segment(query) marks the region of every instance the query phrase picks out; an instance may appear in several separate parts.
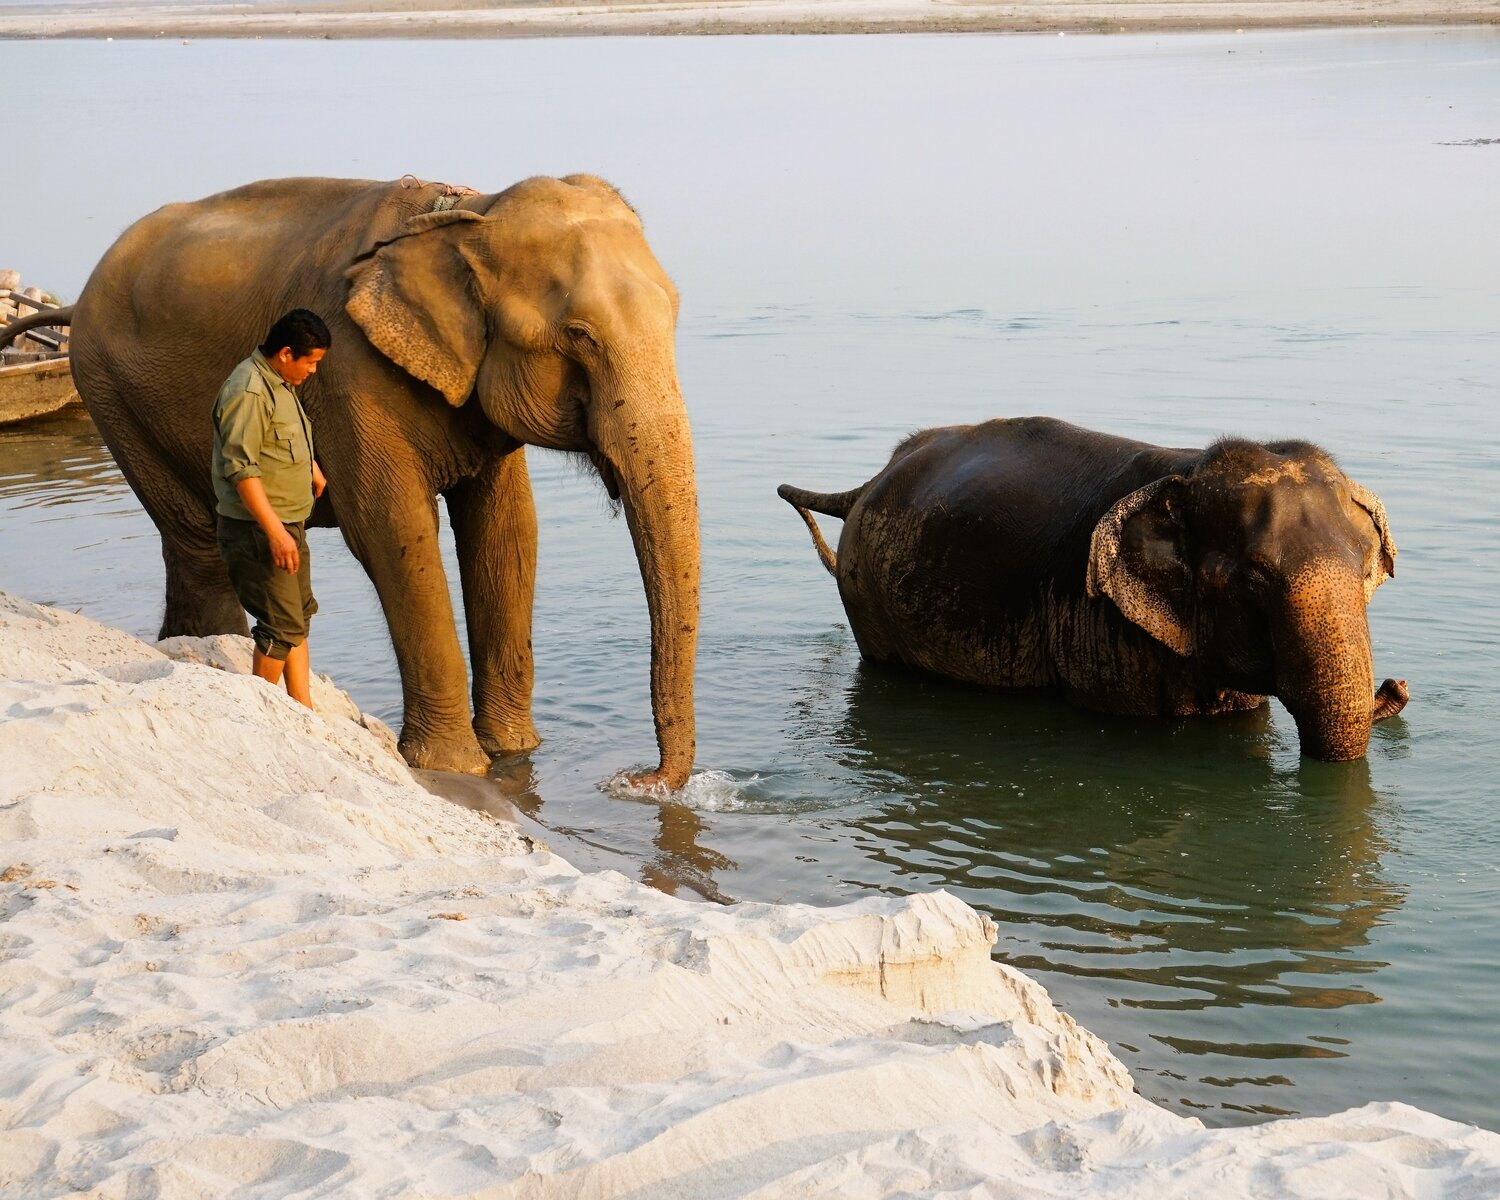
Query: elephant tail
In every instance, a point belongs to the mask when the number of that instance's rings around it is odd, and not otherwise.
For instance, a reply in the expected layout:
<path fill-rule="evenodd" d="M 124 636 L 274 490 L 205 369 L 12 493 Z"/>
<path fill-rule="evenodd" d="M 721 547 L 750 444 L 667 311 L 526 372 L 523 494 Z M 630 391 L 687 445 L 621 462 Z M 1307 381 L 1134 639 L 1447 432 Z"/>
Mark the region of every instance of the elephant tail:
<path fill-rule="evenodd" d="M 71 324 L 74 309 L 72 305 L 60 308 L 48 308 L 0 327 L 0 351 L 23 333 L 33 328 L 45 326 L 66 326 Z M 26 299 L 21 296 L 21 302 L 25 305 Z"/>
<path fill-rule="evenodd" d="M 836 574 L 837 557 L 825 541 L 811 511 L 844 519 L 862 494 L 867 484 L 842 493 L 829 494 L 812 492 L 783 483 L 778 489 L 778 495 L 792 505 L 806 523 L 821 561 L 830 574 Z"/>

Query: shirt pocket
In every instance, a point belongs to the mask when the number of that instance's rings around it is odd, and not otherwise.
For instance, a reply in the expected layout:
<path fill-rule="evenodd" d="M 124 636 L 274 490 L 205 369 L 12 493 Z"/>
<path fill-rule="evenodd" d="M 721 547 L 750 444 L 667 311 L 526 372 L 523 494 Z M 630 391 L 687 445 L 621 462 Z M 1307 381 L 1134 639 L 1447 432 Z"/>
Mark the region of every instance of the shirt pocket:
<path fill-rule="evenodd" d="M 270 450 L 278 461 L 290 463 L 302 463 L 308 461 L 307 445 L 306 440 L 300 427 L 286 423 L 273 421 L 269 431 Z"/>

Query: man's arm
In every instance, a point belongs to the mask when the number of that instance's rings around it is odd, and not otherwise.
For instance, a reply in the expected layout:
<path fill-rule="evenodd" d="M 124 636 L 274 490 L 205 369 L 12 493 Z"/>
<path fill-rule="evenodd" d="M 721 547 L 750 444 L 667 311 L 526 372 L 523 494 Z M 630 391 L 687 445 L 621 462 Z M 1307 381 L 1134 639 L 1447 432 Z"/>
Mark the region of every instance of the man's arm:
<path fill-rule="evenodd" d="M 216 406 L 214 417 L 218 427 L 224 462 L 225 477 L 234 487 L 246 509 L 267 535 L 273 565 L 294 574 L 299 567 L 299 555 L 295 540 L 288 533 L 270 503 L 264 488 L 259 460 L 260 448 L 264 442 L 270 417 L 269 404 L 261 397 L 248 390 L 220 399 Z"/>
<path fill-rule="evenodd" d="M 243 504 L 267 536 L 273 565 L 290 573 L 296 573 L 301 562 L 296 540 L 288 533 L 269 502 L 261 477 L 256 475 L 239 479 L 234 485 Z"/>

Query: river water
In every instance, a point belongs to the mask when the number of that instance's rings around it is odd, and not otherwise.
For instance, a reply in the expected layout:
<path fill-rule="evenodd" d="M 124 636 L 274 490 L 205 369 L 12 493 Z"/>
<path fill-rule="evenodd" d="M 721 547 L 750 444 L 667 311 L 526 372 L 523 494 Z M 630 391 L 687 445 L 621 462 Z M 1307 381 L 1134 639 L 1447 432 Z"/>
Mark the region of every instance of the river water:
<path fill-rule="evenodd" d="M 611 795 L 601 786 L 618 768 L 650 761 L 645 608 L 624 524 L 569 459 L 532 453 L 542 541 L 535 629 L 539 751 L 496 767 L 491 787 L 543 824 L 563 853 L 688 895 L 817 903 L 945 886 L 999 921 L 997 955 L 1039 977 L 1061 1006 L 1111 1042 L 1153 1100 L 1222 1124 L 1393 1098 L 1500 1129 L 1500 953 L 1491 923 L 1500 903 L 1497 502 L 1500 498 L 1500 244 L 1495 228 L 1500 138 L 1500 37 L 1495 30 L 1382 30 L 1221 36 L 768 38 L 387 43 L 11 43 L 0 46 L 15 106 L 39 114 L 25 177 L 0 192 L 4 265 L 71 297 L 117 231 L 158 204 L 281 173 L 444 178 L 492 190 L 531 173 L 598 172 L 625 188 L 684 295 L 678 360 L 697 442 L 704 544 L 698 777 L 684 802 L 661 805 Z M 1401 558 L 1369 610 L 1378 674 L 1408 678 L 1414 698 L 1401 718 L 1377 727 L 1366 761 L 1338 766 L 1303 761 L 1284 709 L 1224 720 L 1133 722 L 1082 714 L 1047 698 L 985 695 L 861 668 L 835 590 L 776 484 L 842 490 L 874 474 L 900 436 L 925 426 L 1036 412 L 1175 446 L 1226 434 L 1319 440 L 1386 503 Z M 151 636 L 159 619 L 161 577 L 156 536 L 87 421 L 66 419 L 0 433 L 0 586 Z M 399 686 L 372 590 L 333 531 L 316 531 L 314 660 L 375 713 L 399 718 Z"/>

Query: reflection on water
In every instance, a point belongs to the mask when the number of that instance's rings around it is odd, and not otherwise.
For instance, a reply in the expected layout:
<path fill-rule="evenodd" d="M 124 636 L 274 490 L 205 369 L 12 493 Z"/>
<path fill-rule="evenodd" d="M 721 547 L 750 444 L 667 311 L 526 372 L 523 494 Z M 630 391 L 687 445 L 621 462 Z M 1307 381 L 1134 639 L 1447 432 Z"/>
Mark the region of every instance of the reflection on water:
<path fill-rule="evenodd" d="M 638 862 L 592 836 L 590 831 L 561 823 L 551 824 L 539 789 L 536 768 L 528 754 L 494 761 L 487 775 L 478 777 L 431 771 L 414 772 L 429 790 L 453 802 L 501 820 L 546 830 L 543 841 L 577 865 L 590 869 L 611 868 L 639 874 L 641 881 L 670 895 L 710 900 L 724 905 L 733 902 L 715 883 L 715 873 L 736 870 L 737 864 L 699 841 L 707 826 L 696 810 L 679 803 L 649 803 L 657 824 L 650 854 Z"/>
<path fill-rule="evenodd" d="M 1339 1039 L 1306 1035 L 1293 1040 L 1274 1009 L 1333 1009 L 1381 1001 L 1372 975 L 1387 964 L 1366 953 L 1371 929 L 1399 907 L 1405 895 L 1381 870 L 1388 844 L 1373 820 L 1379 803 L 1368 762 L 1325 764 L 1288 756 L 1266 710 L 1208 722 L 1137 722 L 1098 718 L 1040 696 L 982 695 L 903 673 L 860 667 L 849 687 L 838 755 L 854 770 L 877 769 L 893 789 L 876 813 L 853 822 L 869 834 L 869 856 L 881 869 L 853 877 L 856 884 L 915 890 L 944 886 L 995 916 L 1002 934 L 997 950 L 1007 962 L 1037 975 L 1062 997 L 1085 989 L 1119 1008 L 1149 1011 L 1137 1029 L 1183 1055 L 1272 1060 L 1340 1057 Z M 1205 1022 L 1204 1010 L 1259 1009 L 1259 1019 Z M 1264 1095 L 1252 1100 L 1217 1098 L 1259 1112 L 1283 1111 Z M 1231 1086 L 1231 1079 L 1203 1077 L 1199 1082 Z"/>
<path fill-rule="evenodd" d="M 81 410 L 8 429 L 0 438 L 0 499 L 20 510 L 31 507 L 52 507 L 100 497 L 121 497 L 130 495 L 109 453 L 103 448 L 91 420 Z"/>
<path fill-rule="evenodd" d="M 159 539 L 87 416 L 74 412 L 0 430 L 0 585 L 41 603 L 53 603 L 76 609 L 86 596 L 89 615 L 140 636 L 156 636 L 162 604 Z"/>
<path fill-rule="evenodd" d="M 684 887 L 705 898 L 721 903 L 732 902 L 715 884 L 715 874 L 734 870 L 737 865 L 725 855 L 702 844 L 700 840 L 708 827 L 696 811 L 683 805 L 669 802 L 657 805 L 658 834 L 652 839 L 656 855 L 643 865 L 642 878 L 647 884 L 677 896 Z"/>

